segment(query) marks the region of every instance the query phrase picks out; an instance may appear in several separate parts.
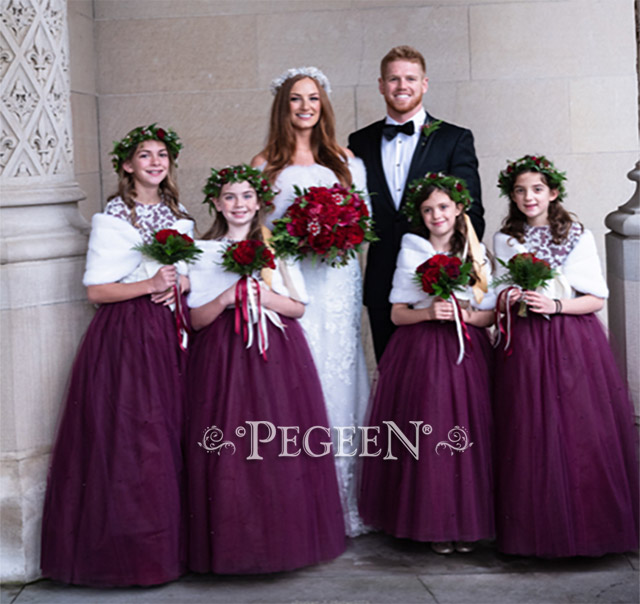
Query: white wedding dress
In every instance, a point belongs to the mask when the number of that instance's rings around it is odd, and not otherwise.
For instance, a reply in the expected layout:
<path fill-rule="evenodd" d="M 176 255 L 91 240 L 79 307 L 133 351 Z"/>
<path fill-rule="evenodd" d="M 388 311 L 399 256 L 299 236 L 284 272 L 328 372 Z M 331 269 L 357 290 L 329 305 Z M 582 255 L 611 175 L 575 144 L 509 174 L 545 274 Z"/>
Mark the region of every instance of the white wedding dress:
<path fill-rule="evenodd" d="M 361 337 L 362 277 L 358 259 L 354 258 L 345 266 L 334 268 L 323 262 L 312 263 L 310 259 L 302 260 L 301 266 L 310 301 L 300 322 L 305 331 L 321 381 L 332 435 L 334 456 L 338 451 L 338 439 L 335 427 L 355 427 L 356 433 L 345 429 L 342 449 L 344 453 L 355 452 L 353 456 L 334 457 L 344 514 L 347 535 L 352 537 L 367 531 L 358 515 L 356 467 L 359 431 L 357 427 L 363 423 L 369 397 L 369 383 Z M 275 210 L 269 216 L 269 228 L 272 221 L 282 216 L 295 197 L 294 184 L 302 189 L 314 186 L 333 186 L 338 180 L 332 170 L 317 164 L 309 166 L 289 166 L 282 170 L 277 179 L 274 188 L 278 193 L 274 200 Z M 356 189 L 366 191 L 365 169 L 361 159 L 350 159 L 349 166 Z M 353 445 L 344 441 L 352 436 Z"/>

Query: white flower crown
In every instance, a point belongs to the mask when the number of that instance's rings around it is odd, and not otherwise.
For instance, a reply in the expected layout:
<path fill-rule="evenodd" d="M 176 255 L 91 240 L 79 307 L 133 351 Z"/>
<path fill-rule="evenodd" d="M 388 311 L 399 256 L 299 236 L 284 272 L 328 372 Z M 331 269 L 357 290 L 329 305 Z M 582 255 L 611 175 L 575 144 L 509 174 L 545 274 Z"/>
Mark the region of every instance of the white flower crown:
<path fill-rule="evenodd" d="M 285 81 L 298 75 L 303 75 L 314 79 L 323 87 L 327 94 L 331 94 L 331 89 L 329 81 L 325 74 L 316 67 L 311 66 L 309 67 L 291 68 L 273 80 L 270 85 L 270 89 L 274 97 Z"/>

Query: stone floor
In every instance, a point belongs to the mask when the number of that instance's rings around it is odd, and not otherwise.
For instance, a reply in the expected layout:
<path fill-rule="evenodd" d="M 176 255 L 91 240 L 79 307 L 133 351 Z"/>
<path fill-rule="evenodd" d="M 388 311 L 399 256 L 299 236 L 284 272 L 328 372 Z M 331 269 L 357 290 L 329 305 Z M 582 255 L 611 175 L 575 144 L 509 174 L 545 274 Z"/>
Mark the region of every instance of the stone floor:
<path fill-rule="evenodd" d="M 0 594 L 2 604 L 51 604 L 62 603 L 85 604 L 154 604 L 173 603 L 186 604 L 247 603 L 348 604 L 383 603 L 470 603 L 474 604 L 559 603 L 638 603 L 640 599 L 638 577 L 638 552 L 593 559 L 582 558 L 551 561 L 500 555 L 491 544 L 484 544 L 472 554 L 436 555 L 427 545 L 388 537 L 380 534 L 371 534 L 352 540 L 345 554 L 332 562 L 288 573 L 254 576 L 236 576 L 188 575 L 176 582 L 158 587 L 101 590 L 57 584 L 46 579 L 23 585 L 3 585 Z"/>

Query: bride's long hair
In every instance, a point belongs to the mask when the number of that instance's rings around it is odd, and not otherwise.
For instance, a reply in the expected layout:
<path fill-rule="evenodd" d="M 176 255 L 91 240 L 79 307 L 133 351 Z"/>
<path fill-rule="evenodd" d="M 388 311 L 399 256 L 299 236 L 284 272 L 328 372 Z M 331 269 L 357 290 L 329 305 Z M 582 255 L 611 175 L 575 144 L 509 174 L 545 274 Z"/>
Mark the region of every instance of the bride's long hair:
<path fill-rule="evenodd" d="M 328 95 L 322 86 L 312 77 L 300 74 L 286 80 L 278 90 L 272 105 L 268 139 L 265 149 L 261 153 L 265 158 L 267 162 L 264 172 L 266 178 L 273 183 L 280 171 L 290 164 L 295 152 L 296 142 L 295 132 L 291 120 L 290 98 L 291 90 L 295 83 L 305 78 L 313 80 L 318 90 L 321 104 L 321 112 L 318 122 L 313 128 L 311 138 L 311 147 L 315 162 L 328 168 L 334 172 L 342 185 L 349 187 L 352 183 L 352 178 L 347 162 L 348 158 L 336 141 L 335 130 L 335 116 Z"/>

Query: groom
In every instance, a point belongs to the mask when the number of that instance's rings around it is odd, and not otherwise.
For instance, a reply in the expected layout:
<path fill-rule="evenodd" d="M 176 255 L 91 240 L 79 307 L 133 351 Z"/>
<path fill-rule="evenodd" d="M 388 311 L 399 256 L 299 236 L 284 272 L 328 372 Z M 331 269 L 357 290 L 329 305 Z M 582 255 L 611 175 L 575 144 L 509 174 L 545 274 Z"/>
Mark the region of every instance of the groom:
<path fill-rule="evenodd" d="M 395 328 L 390 318 L 391 306 L 388 300 L 397 256 L 402 237 L 409 229 L 408 219 L 400 212 L 408 184 L 430 172 L 441 172 L 464 178 L 474 201 L 468 213 L 479 239 L 484 233 L 484 224 L 478 164 L 472 134 L 469 130 L 441 121 L 426 113 L 422 105 L 422 98 L 428 88 L 425 61 L 421 53 L 409 46 L 398 46 L 390 50 L 381 61 L 381 76 L 378 81 L 379 89 L 386 102 L 387 117 L 351 134 L 349 138 L 349 148 L 364 161 L 367 172 L 367 184 L 371 199 L 376 231 L 379 241 L 371 244 L 368 252 L 364 286 L 364 303 L 367 307 L 371 326 L 376 356 L 379 360 Z"/>

